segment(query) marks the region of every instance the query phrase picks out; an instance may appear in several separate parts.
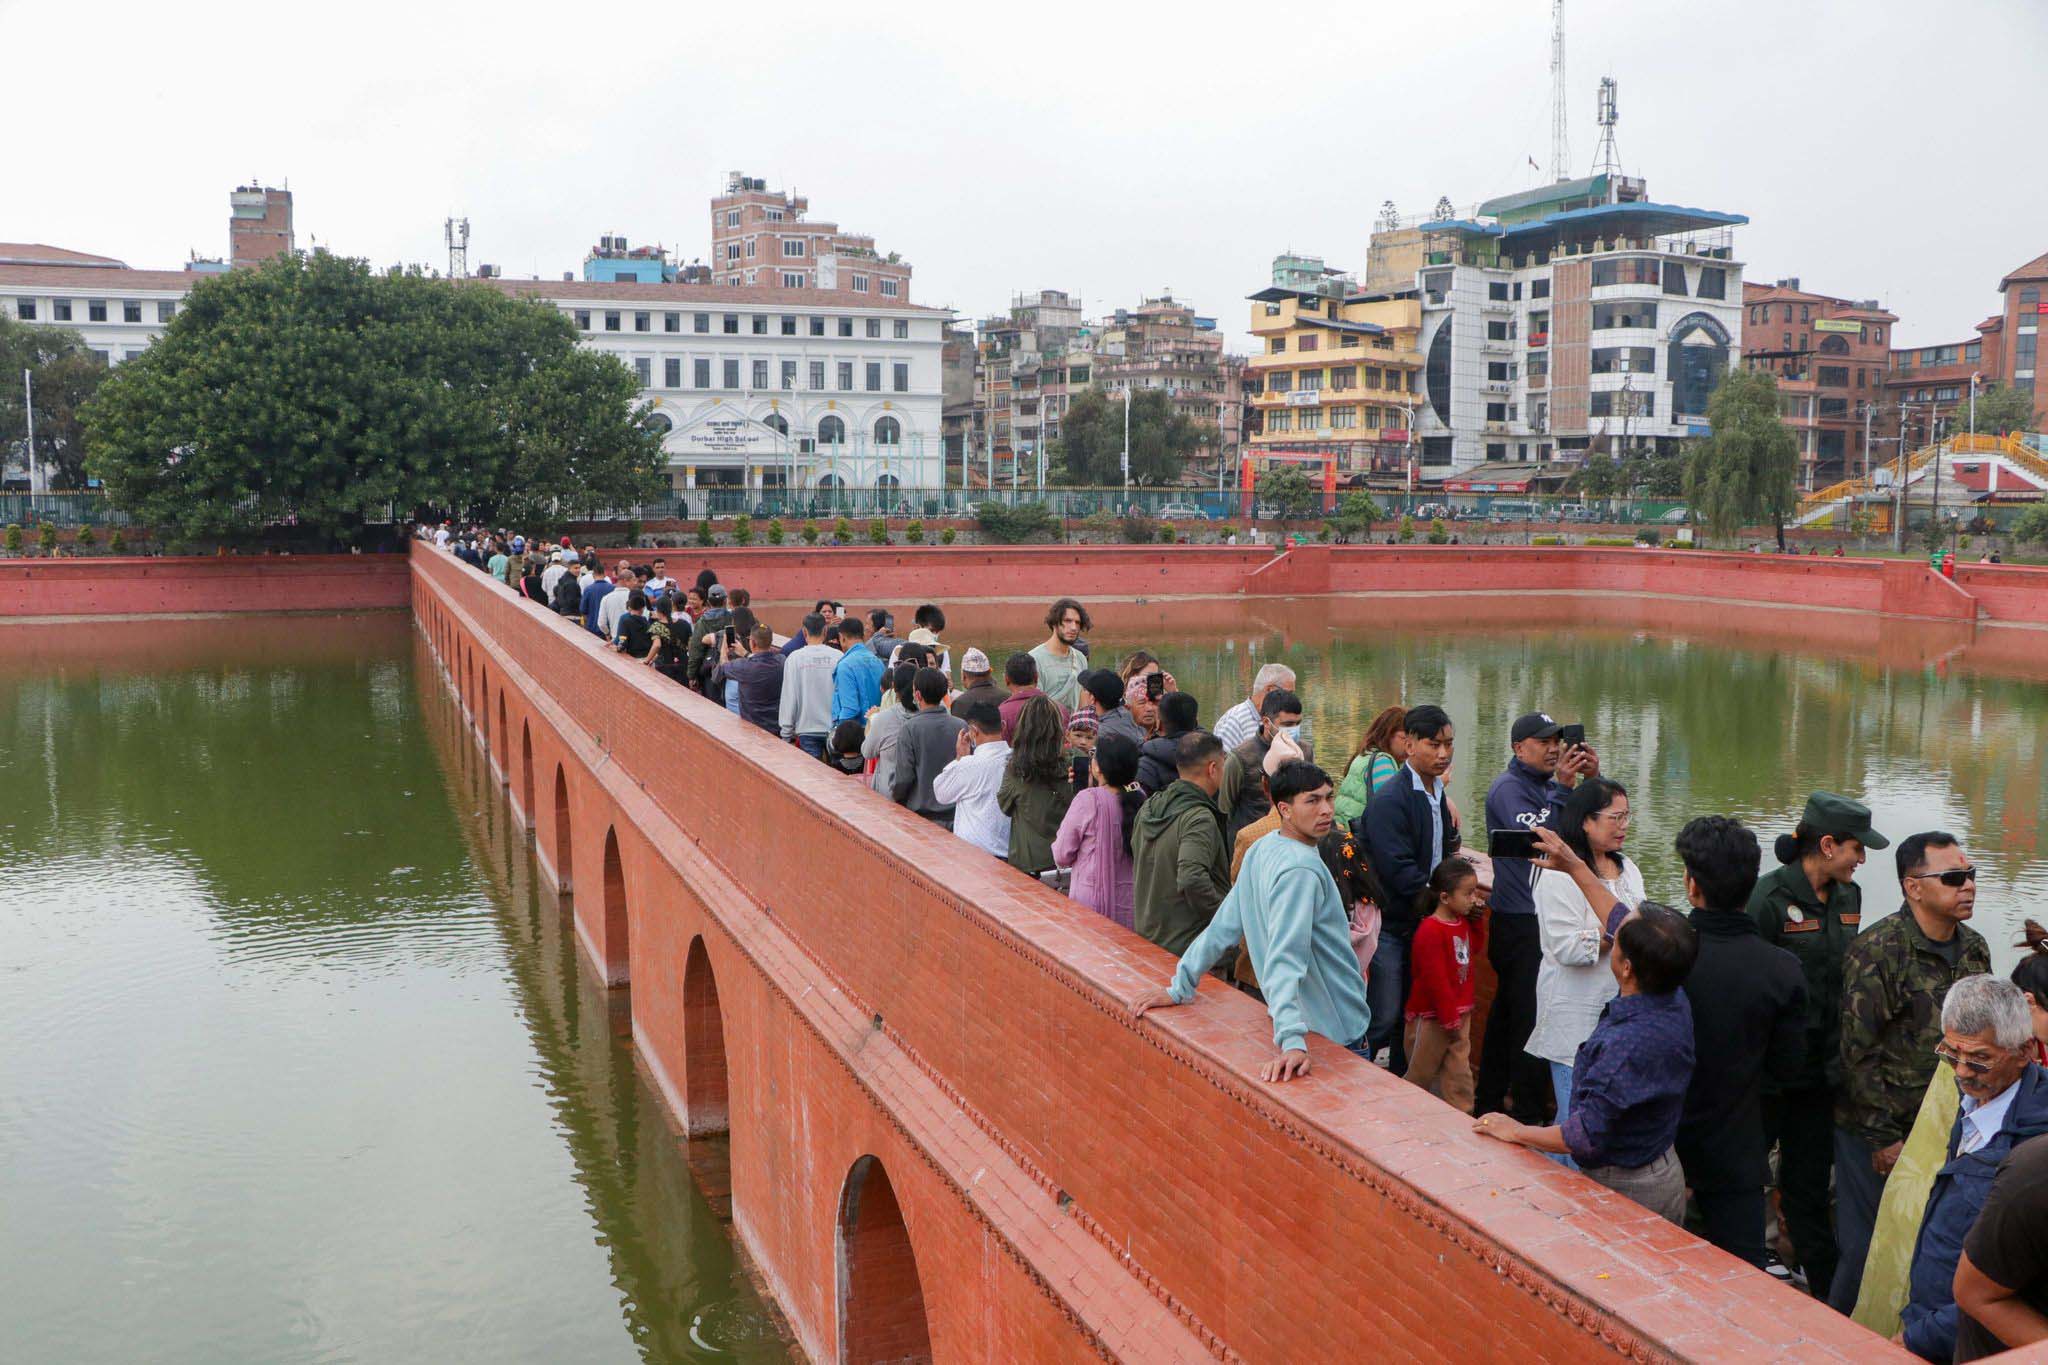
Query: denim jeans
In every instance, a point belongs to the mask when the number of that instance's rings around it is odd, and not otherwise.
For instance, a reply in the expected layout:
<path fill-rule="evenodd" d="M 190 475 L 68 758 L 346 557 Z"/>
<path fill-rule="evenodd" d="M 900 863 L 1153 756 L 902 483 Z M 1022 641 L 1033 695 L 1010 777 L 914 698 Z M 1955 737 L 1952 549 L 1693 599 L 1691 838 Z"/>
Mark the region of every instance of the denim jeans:
<path fill-rule="evenodd" d="M 821 734 L 800 734 L 796 736 L 797 745 L 811 757 L 823 760 L 828 736 Z"/>
<path fill-rule="evenodd" d="M 1366 985 L 1370 1016 L 1367 1039 L 1371 1057 L 1386 1051 L 1389 1058 L 1388 1068 L 1394 1075 L 1403 1075 L 1406 1069 L 1404 1034 L 1405 1005 L 1409 986 L 1410 934 L 1384 927 L 1369 966 Z"/>
<path fill-rule="evenodd" d="M 1553 1061 L 1548 1063 L 1553 1087 L 1556 1097 L 1555 1123 L 1561 1129 L 1568 1117 L 1572 1079 L 1572 1066 Z M 1574 1160 L 1568 1153 L 1545 1153 L 1550 1159 L 1571 1169 L 1578 1169 Z"/>

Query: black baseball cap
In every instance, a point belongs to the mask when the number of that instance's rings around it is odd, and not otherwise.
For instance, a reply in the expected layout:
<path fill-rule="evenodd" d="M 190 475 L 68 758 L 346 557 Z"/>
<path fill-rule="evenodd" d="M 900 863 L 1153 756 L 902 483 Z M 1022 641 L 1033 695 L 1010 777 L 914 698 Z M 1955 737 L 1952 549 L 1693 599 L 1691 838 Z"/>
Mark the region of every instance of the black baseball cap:
<path fill-rule="evenodd" d="M 1528 713 L 1515 720 L 1511 730 L 1511 744 L 1517 744 L 1532 738 L 1551 738 L 1558 735 L 1564 726 L 1556 722 L 1546 713 Z"/>

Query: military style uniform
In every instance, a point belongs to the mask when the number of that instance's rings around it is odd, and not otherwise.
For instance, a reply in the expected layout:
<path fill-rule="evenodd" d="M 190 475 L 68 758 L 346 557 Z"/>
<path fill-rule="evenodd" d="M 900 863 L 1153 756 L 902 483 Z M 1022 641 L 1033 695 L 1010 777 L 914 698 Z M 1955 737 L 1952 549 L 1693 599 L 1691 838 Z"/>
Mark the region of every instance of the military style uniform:
<path fill-rule="evenodd" d="M 1840 1312 L 1853 1309 L 1883 1180 L 1870 1166 L 1872 1154 L 1902 1140 L 1910 1130 L 1938 1061 L 1931 1050 L 1941 1041 L 1941 1004 L 1949 988 L 1961 977 L 1990 971 L 1989 948 L 1981 935 L 1960 923 L 1951 942 L 1939 945 L 1922 930 L 1906 905 L 1852 942 L 1844 959 L 1840 1049 L 1841 1078 L 1836 1097 L 1836 1233 L 1840 1259 L 1829 1299 Z"/>
<path fill-rule="evenodd" d="M 1840 1037 L 1843 959 L 1861 924 L 1861 891 L 1854 882 L 1832 884 L 1828 900 L 1820 900 L 1800 863 L 1794 861 L 1759 879 L 1748 907 L 1765 941 L 1790 952 L 1798 962 L 1806 985 L 1806 1053 L 1794 1080 L 1766 1085 L 1764 1099 L 1766 1135 L 1779 1149 L 1778 1183 L 1785 1222 L 1808 1283 L 1824 1292 L 1833 1279 L 1837 1258 L 1830 1211 L 1835 1101 L 1841 1074 Z"/>

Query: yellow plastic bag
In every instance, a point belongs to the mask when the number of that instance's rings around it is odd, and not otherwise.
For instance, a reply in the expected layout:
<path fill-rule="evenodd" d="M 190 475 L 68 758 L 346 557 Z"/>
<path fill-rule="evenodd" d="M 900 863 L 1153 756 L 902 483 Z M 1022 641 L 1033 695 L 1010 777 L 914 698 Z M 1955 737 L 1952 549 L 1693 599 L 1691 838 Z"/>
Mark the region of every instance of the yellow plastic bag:
<path fill-rule="evenodd" d="M 1887 1338 L 1897 1335 L 1902 1325 L 1902 1309 L 1909 1296 L 1911 1262 L 1934 1179 L 1946 1162 L 1947 1145 L 1959 1112 L 1960 1094 L 1950 1064 L 1939 1062 L 1900 1156 L 1885 1183 L 1852 1320 Z"/>

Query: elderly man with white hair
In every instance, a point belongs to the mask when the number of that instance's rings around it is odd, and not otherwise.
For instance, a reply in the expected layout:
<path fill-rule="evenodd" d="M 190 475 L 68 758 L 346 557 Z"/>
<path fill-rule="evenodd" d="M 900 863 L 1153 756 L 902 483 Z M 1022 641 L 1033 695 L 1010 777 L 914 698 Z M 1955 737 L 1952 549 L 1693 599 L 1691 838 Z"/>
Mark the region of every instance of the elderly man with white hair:
<path fill-rule="evenodd" d="M 1221 715 L 1213 728 L 1213 732 L 1223 743 L 1227 752 L 1236 749 L 1254 736 L 1260 730 L 1260 708 L 1267 695 L 1275 690 L 1295 690 L 1297 680 L 1295 671 L 1282 663 L 1266 663 L 1257 671 L 1249 698 L 1232 706 Z"/>
<path fill-rule="evenodd" d="M 2017 1144 L 2048 1132 L 2048 1073 L 2031 1060 L 2031 1015 L 2026 995 L 2012 982 L 1988 974 L 1960 978 L 1947 992 L 1941 1010 L 1942 1042 L 1934 1051 L 1953 1068 L 1961 1105 L 1926 1205 L 1912 1259 L 1907 1302 L 1901 1313 L 1903 1344 L 1925 1359 L 1946 1362 L 1956 1357 L 1958 1313 L 1953 1290 L 1965 1238 L 1977 1220 L 2002 1162 Z"/>

